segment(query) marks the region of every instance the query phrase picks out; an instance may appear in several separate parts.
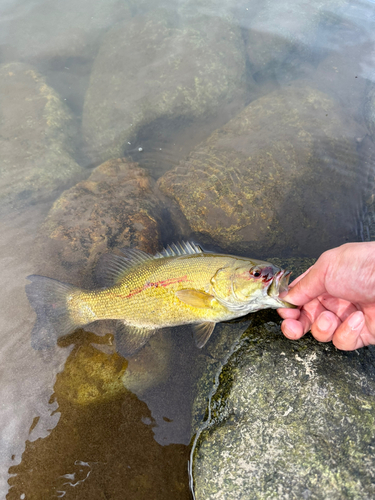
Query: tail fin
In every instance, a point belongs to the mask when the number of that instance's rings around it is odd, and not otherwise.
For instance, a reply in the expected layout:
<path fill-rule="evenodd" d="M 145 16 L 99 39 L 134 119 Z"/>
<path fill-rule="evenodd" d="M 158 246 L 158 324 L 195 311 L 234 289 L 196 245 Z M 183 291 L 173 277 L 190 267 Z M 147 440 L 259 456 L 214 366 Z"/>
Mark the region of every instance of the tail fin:
<path fill-rule="evenodd" d="M 35 275 L 31 275 L 26 278 L 32 282 L 25 287 L 27 296 L 37 315 L 36 322 L 31 333 L 31 344 L 34 349 L 43 349 L 56 345 L 57 339 L 72 332 L 79 326 L 74 321 L 67 306 L 67 300 L 69 295 L 79 289 L 71 285 L 46 277 Z"/>

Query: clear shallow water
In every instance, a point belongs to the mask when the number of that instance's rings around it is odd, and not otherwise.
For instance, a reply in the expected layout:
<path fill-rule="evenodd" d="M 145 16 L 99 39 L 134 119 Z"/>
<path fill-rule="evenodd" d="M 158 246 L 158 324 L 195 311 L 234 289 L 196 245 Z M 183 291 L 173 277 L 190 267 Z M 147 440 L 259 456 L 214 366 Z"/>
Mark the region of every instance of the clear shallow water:
<path fill-rule="evenodd" d="M 35 255 L 35 238 L 53 202 L 62 190 L 89 176 L 92 168 L 99 163 L 97 143 L 84 137 L 84 104 L 95 62 L 108 33 L 119 23 L 137 21 L 140 30 L 147 20 L 139 15 L 160 16 L 152 3 L 70 2 L 13 2 L 0 3 L 0 64 L 22 63 L 28 65 L 26 71 L 38 72 L 66 106 L 72 116 L 65 122 L 76 140 L 68 158 L 84 169 L 72 172 L 68 179 L 58 177 L 58 172 L 52 174 L 56 182 L 48 180 L 45 169 L 34 199 L 30 200 L 28 188 L 21 187 L 2 210 L 0 254 L 2 285 L 0 292 L 1 307 L 0 392 L 0 496 L 10 498 L 118 498 L 125 491 L 133 498 L 189 498 L 187 464 L 191 436 L 190 421 L 195 379 L 206 354 L 197 351 L 189 334 L 166 335 L 155 341 L 154 351 L 166 353 L 164 357 L 146 353 L 133 367 L 118 356 L 108 338 L 105 325 L 90 328 L 89 333 L 77 334 L 50 352 L 32 350 L 29 338 L 35 316 L 24 294 L 25 276 L 37 272 L 60 278 L 49 263 L 56 260 L 56 255 Z M 362 194 L 353 217 L 340 221 L 359 240 L 373 234 L 366 225 L 374 216 L 365 218 L 367 200 L 371 198 L 374 177 L 373 144 L 365 117 L 368 110 L 367 95 L 375 81 L 375 7 L 373 2 L 338 2 L 309 5 L 298 2 L 233 3 L 222 0 L 211 4 L 167 2 L 162 5 L 168 13 L 178 13 L 169 23 L 172 28 L 181 26 L 184 18 L 226 20 L 231 27 L 240 28 L 239 37 L 250 49 L 243 49 L 244 73 L 238 80 L 244 86 L 242 94 L 227 101 L 224 94 L 204 112 L 176 118 L 177 114 L 142 120 L 135 138 L 122 148 L 156 179 L 173 167 L 198 144 L 254 100 L 298 81 L 327 94 L 347 117 L 346 134 L 356 141 L 356 166 Z M 73 142 L 72 138 L 39 144 L 34 151 L 30 146 L 44 135 L 32 135 L 38 128 L 29 108 L 17 107 L 17 98 L 30 102 L 24 82 L 2 88 L 0 119 L 8 124 L 1 129 L 1 156 L 6 159 L 1 187 L 5 194 L 39 164 L 27 162 L 29 158 L 46 158 L 53 147 L 59 152 L 62 144 Z M 146 61 L 139 69 L 136 52 L 133 66 L 139 73 L 140 83 L 156 60 Z M 125 390 L 123 375 L 132 371 L 150 375 L 136 384 L 137 375 Z M 347 158 L 344 151 L 330 167 L 344 174 Z M 79 286 L 83 279 L 72 266 L 70 280 Z M 63 125 L 57 124 L 50 140 L 54 141 Z M 282 128 L 275 124 L 274 133 L 283 138 Z M 41 85 L 50 102 L 54 102 L 54 96 Z M 1 74 L 17 73 L 13 66 Z M 30 136 L 21 135 L 28 123 Z M 109 72 L 104 75 L 110 83 L 113 74 Z M 178 49 L 184 54 L 183 38 Z M 4 104 L 11 94 L 11 107 Z M 45 164 L 56 164 L 55 156 Z M 8 178 L 10 161 L 14 168 Z M 370 202 L 366 211 L 375 210 Z M 155 44 L 162 44 L 162 39 L 156 38 Z M 119 119 L 113 114 L 113 124 Z"/>

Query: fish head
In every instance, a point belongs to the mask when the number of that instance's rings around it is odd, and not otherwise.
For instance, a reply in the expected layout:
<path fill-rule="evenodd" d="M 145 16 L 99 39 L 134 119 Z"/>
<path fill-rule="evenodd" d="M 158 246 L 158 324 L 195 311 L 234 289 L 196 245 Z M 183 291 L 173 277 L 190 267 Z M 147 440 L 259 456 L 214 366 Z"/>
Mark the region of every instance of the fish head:
<path fill-rule="evenodd" d="M 287 292 L 288 288 L 288 283 L 291 272 L 280 268 L 268 262 L 250 260 L 246 259 L 238 259 L 227 266 L 218 270 L 211 282 L 216 299 L 230 310 L 234 312 L 241 312 L 244 314 L 267 308 L 276 308 L 285 307 L 294 308 L 295 306 L 281 299 L 279 295 L 283 292 Z"/>

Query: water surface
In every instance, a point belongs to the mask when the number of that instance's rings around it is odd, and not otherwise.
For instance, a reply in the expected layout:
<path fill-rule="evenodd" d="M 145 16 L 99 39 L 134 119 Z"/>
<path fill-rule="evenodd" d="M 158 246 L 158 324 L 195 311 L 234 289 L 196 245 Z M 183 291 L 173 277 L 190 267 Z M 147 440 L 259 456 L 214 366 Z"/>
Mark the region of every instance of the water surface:
<path fill-rule="evenodd" d="M 59 258 L 58 247 L 36 252 L 36 237 L 52 205 L 62 191 L 89 177 L 92 169 L 110 157 L 105 144 L 93 139 L 102 125 L 94 120 L 96 110 L 88 107 L 94 72 L 111 94 L 117 67 L 102 69 L 97 63 L 112 36 L 116 48 L 116 33 L 137 28 L 140 40 L 151 28 L 149 23 L 164 20 L 170 34 L 207 24 L 207 35 L 220 44 L 220 50 L 212 46 L 212 58 L 235 39 L 239 51 L 225 56 L 223 68 L 211 85 L 218 86 L 224 67 L 236 63 L 236 82 L 199 110 L 181 103 L 181 115 L 166 104 L 159 116 L 160 102 L 139 118 L 138 129 L 131 140 L 126 140 L 117 153 L 139 163 L 156 180 L 184 160 L 193 148 L 256 99 L 298 83 L 324 93 L 347 118 L 342 139 L 353 141 L 357 179 L 354 204 L 338 223 L 346 230 L 349 241 L 374 239 L 375 129 L 375 70 L 375 4 L 370 1 L 335 1 L 307 4 L 298 0 L 239 2 L 228 0 L 209 1 L 121 2 L 36 0 L 32 2 L 4 0 L 0 1 L 0 68 L 3 72 L 0 95 L 1 198 L 1 261 L 0 436 L 0 496 L 10 499 L 65 498 L 94 499 L 143 498 L 190 498 L 188 471 L 189 444 L 192 438 L 191 416 L 196 378 L 202 373 L 208 352 L 196 350 L 190 332 L 167 332 L 156 338 L 141 357 L 129 362 L 116 353 L 109 328 L 104 324 L 76 333 L 46 352 L 32 349 L 29 337 L 35 317 L 24 293 L 25 277 L 36 272 L 62 279 L 60 268 L 54 267 Z M 126 46 L 126 72 L 134 81 L 131 95 L 126 96 L 129 108 L 136 118 L 146 82 L 150 89 L 169 58 L 183 67 L 179 77 L 184 83 L 192 70 L 186 62 L 186 37 L 174 35 L 176 43 L 164 46 L 164 37 L 156 36 L 150 52 L 161 59 L 139 60 L 139 47 Z M 101 128 L 108 130 L 127 129 L 120 102 Z M 331 168 L 345 175 L 348 154 L 345 149 L 334 163 L 327 161 L 327 179 Z M 88 278 L 72 265 L 64 268 L 65 278 L 81 286 Z M 161 233 L 159 245 L 168 244 L 182 235 L 168 226 Z M 167 74 L 164 86 L 154 91 L 173 96 Z M 272 134 L 283 142 L 283 127 L 275 123 Z M 105 91 L 97 101 L 104 111 L 108 105 Z M 322 209 L 315 217 L 323 221 L 331 216 Z M 292 210 L 286 197 L 281 210 Z M 234 338 L 244 327 L 233 325 Z M 308 191 L 309 186 L 301 180 L 299 189 Z M 266 140 L 260 134 L 254 149 Z M 211 248 L 226 248 L 224 240 Z M 203 41 L 189 34 L 198 47 Z M 48 107 L 41 108 L 41 99 L 48 100 Z M 273 247 L 264 257 L 276 254 Z M 318 153 L 324 157 L 324 143 Z M 69 175 L 60 175 L 64 167 Z M 128 82 L 118 81 L 118 88 Z"/>

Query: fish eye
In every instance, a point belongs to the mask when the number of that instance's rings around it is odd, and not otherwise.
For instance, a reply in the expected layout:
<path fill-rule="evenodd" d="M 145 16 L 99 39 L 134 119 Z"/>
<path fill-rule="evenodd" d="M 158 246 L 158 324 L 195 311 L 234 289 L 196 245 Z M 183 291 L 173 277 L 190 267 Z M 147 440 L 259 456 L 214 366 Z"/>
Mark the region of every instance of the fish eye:
<path fill-rule="evenodd" d="M 256 277 L 256 278 L 261 276 L 261 271 L 257 268 L 251 268 L 253 269 L 249 269 L 251 270 L 249 271 L 252 276 Z"/>

